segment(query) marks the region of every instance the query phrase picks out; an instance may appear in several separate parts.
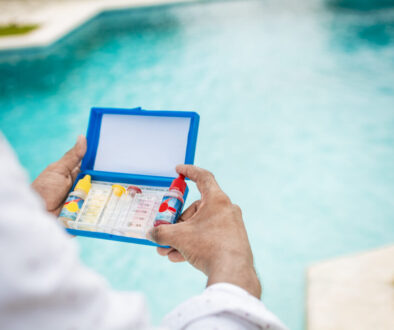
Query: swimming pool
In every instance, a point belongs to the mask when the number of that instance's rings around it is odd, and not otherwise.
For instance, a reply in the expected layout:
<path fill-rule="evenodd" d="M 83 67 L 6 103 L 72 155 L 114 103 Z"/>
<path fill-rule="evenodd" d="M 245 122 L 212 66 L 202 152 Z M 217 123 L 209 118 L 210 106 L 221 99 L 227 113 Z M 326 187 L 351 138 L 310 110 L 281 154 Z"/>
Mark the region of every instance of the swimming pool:
<path fill-rule="evenodd" d="M 107 13 L 85 25 L 34 59 L 0 56 L 0 126 L 16 150 L 32 179 L 49 163 L 60 157 L 74 142 L 78 133 L 86 131 L 90 106 L 130 107 L 141 106 L 147 109 L 167 109 L 196 110 L 201 116 L 196 164 L 212 170 L 222 187 L 242 209 L 255 257 L 255 263 L 264 285 L 264 302 L 292 329 L 304 328 L 305 270 L 312 262 L 383 245 L 394 242 L 394 60 L 394 14 L 392 10 L 358 11 L 311 1 L 255 1 L 251 0 L 204 3 Z M 206 283 L 204 277 L 186 264 L 173 265 L 161 258 L 149 247 L 77 237 L 84 262 L 107 278 L 116 289 L 140 290 L 146 293 L 156 323 L 172 308 L 188 297 L 201 291 Z M 193 186 L 187 202 L 199 197 Z"/>

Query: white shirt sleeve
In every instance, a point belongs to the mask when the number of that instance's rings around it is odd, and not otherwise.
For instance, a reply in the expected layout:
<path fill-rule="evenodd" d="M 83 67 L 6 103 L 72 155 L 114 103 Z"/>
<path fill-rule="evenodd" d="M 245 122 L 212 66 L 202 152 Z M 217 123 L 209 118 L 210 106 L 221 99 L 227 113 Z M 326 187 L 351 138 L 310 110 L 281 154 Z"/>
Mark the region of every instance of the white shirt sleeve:
<path fill-rule="evenodd" d="M 110 288 L 104 279 L 81 264 L 78 253 L 77 245 L 51 215 L 45 211 L 43 202 L 31 188 L 25 174 L 5 139 L 0 132 L 0 264 L 0 329 L 133 329 L 152 329 L 149 314 L 144 296 L 140 293 L 115 291 Z M 167 329 L 249 329 L 259 328 L 284 329 L 276 317 L 266 310 L 263 304 L 240 288 L 227 284 L 218 284 L 210 287 L 201 294 L 189 300 L 177 308 L 164 319 L 163 326 Z"/>
<path fill-rule="evenodd" d="M 218 283 L 209 287 L 200 295 L 192 298 L 182 304 L 164 318 L 163 325 L 173 329 L 185 329 L 189 330 L 206 329 L 226 330 L 257 329 L 262 329 L 281 330 L 286 328 L 273 313 L 267 310 L 262 302 L 244 290 L 234 285 L 227 283 Z"/>
<path fill-rule="evenodd" d="M 81 264 L 76 243 L 57 222 L 53 216 L 46 212 L 42 201 L 30 186 L 26 175 L 18 163 L 10 147 L 0 132 L 0 259 L 1 265 L 0 272 L 0 329 L 147 329 L 150 325 L 148 309 L 143 295 L 132 292 L 119 292 L 111 290 L 104 279 Z"/>

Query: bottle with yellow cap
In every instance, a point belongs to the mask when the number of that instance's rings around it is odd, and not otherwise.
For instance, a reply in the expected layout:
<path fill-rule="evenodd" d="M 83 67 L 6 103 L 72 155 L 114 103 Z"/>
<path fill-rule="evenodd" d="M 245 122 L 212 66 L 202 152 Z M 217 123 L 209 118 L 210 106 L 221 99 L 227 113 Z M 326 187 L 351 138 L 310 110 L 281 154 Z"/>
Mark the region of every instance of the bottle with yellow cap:
<path fill-rule="evenodd" d="M 87 196 L 91 187 L 91 175 L 85 175 L 84 178 L 80 179 L 77 183 L 74 189 L 68 196 L 59 216 L 59 219 L 66 225 L 69 220 L 75 221 L 78 215 L 79 211 L 80 211 Z"/>

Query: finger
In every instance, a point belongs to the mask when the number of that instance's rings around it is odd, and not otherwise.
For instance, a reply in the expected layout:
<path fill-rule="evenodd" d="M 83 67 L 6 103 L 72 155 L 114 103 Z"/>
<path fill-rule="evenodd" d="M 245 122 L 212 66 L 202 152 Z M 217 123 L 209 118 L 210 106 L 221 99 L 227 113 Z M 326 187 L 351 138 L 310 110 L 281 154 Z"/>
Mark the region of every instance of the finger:
<path fill-rule="evenodd" d="M 174 249 L 168 254 L 168 259 L 172 262 L 176 262 L 174 263 L 180 262 L 184 262 L 185 260 L 185 259 L 180 252 Z"/>
<path fill-rule="evenodd" d="M 185 259 L 182 255 L 182 254 L 177 251 L 176 249 L 172 248 L 167 248 L 157 247 L 157 252 L 162 256 L 168 256 L 169 260 L 173 262 L 181 262 L 185 261 Z"/>
<path fill-rule="evenodd" d="M 86 152 L 87 148 L 87 144 L 86 139 L 83 135 L 79 135 L 76 143 L 73 148 L 66 152 L 64 156 L 58 161 L 68 169 L 71 174 L 75 168 L 79 165 Z"/>
<path fill-rule="evenodd" d="M 200 200 L 193 202 L 180 216 L 177 222 L 182 222 L 186 221 L 190 218 L 196 213 L 201 202 L 201 200 Z"/>
<path fill-rule="evenodd" d="M 178 242 L 183 238 L 183 227 L 186 223 L 179 223 L 175 224 L 164 224 L 154 227 L 148 232 L 147 237 L 154 242 L 160 245 L 168 245 L 175 248 L 178 246 Z"/>
<path fill-rule="evenodd" d="M 206 170 L 193 165 L 178 165 L 175 170 L 180 174 L 182 174 L 196 183 L 202 197 L 213 192 L 221 191 L 221 190 L 214 177 L 212 173 Z"/>
<path fill-rule="evenodd" d="M 167 256 L 172 250 L 174 250 L 173 248 L 169 248 L 157 247 L 157 251 L 159 255 L 163 256 Z"/>

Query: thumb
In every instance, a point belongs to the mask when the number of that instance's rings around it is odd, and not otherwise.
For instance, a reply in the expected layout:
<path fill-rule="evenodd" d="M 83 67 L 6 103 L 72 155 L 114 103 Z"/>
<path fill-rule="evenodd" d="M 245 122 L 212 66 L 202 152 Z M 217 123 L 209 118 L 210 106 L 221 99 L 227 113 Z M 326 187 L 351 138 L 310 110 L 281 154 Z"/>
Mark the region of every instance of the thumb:
<path fill-rule="evenodd" d="M 152 228 L 148 233 L 148 238 L 154 242 L 160 245 L 168 245 L 172 247 L 177 248 L 180 240 L 184 235 L 182 235 L 183 229 L 183 223 L 178 223 L 176 224 L 163 224 Z"/>
<path fill-rule="evenodd" d="M 60 160 L 59 162 L 60 162 L 71 172 L 79 165 L 86 152 L 87 146 L 86 138 L 82 135 L 79 135 L 76 144 L 67 152 L 65 154 Z"/>

